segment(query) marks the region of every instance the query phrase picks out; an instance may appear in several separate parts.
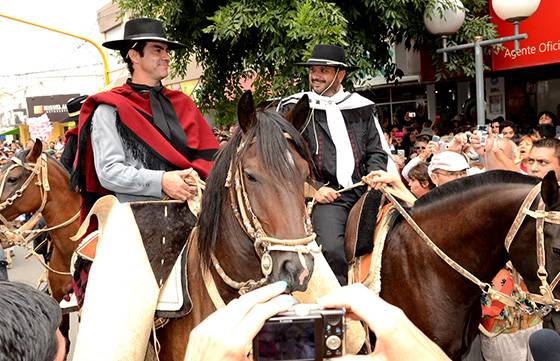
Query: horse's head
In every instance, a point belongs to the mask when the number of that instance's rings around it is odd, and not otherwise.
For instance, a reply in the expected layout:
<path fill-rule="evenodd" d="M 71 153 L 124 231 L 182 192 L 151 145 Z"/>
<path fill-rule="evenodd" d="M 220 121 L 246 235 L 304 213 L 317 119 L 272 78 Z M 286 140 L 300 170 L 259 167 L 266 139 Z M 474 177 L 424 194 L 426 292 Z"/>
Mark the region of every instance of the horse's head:
<path fill-rule="evenodd" d="M 208 181 L 207 190 L 204 196 L 200 221 L 200 239 L 199 250 L 202 260 L 211 260 L 207 242 L 215 243 L 213 251 L 222 267 L 230 277 L 239 281 L 250 279 L 271 282 L 282 280 L 288 281 L 288 290 L 305 290 L 313 269 L 313 260 L 309 245 L 314 237 L 305 205 L 304 185 L 310 174 L 309 156 L 302 138 L 295 127 L 274 111 L 256 111 L 251 93 L 246 91 L 238 105 L 238 119 L 240 128 L 220 153 Z M 309 105 L 306 97 L 298 105 L 289 117 L 296 124 L 304 123 Z M 216 187 L 220 189 L 220 195 L 216 191 Z"/>
<path fill-rule="evenodd" d="M 41 163 L 42 143 L 38 138 L 33 147 L 28 151 L 21 151 L 16 155 L 7 163 L 0 168 L 0 212 L 7 220 L 12 220 L 21 214 L 33 212 L 40 207 L 42 198 L 39 188 L 35 186 L 37 173 L 36 168 L 37 161 Z"/>

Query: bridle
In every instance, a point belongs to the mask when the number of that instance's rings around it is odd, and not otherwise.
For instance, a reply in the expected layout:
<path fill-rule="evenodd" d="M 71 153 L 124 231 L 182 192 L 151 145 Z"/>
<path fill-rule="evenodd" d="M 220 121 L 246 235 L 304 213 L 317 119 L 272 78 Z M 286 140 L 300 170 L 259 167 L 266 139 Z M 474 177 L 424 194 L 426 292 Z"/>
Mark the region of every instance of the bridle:
<path fill-rule="evenodd" d="M 539 311 L 544 315 L 549 312 L 552 306 L 558 311 L 560 310 L 560 300 L 553 297 L 553 291 L 560 281 L 560 272 L 556 276 L 550 285 L 547 280 L 548 276 L 546 269 L 546 264 L 544 242 L 544 222 L 560 224 L 560 212 L 556 211 L 545 211 L 545 205 L 542 199 L 539 200 L 538 208 L 535 212 L 529 208 L 540 192 L 541 188 L 541 182 L 529 192 L 519 210 L 506 237 L 504 245 L 509 255 L 509 249 L 523 221 L 527 215 L 536 219 L 536 232 L 537 260 L 538 266 L 537 275 L 542 285 L 539 287 L 540 295 L 527 292 L 522 292 L 522 298 L 526 298 L 536 303 L 544 305 L 544 310 Z M 526 307 L 520 304 L 520 301 L 511 296 L 496 290 L 487 282 L 483 282 L 444 253 L 425 233 L 417 224 L 399 202 L 394 199 L 391 188 L 385 187 L 380 189 L 419 236 L 442 260 L 464 277 L 475 284 L 486 294 L 491 298 L 513 307 L 519 304 L 523 310 L 528 312 Z"/>
<path fill-rule="evenodd" d="M 311 221 L 306 211 L 303 219 L 306 236 L 298 239 L 281 239 L 269 236 L 266 232 L 251 206 L 243 177 L 243 171 L 241 162 L 232 159 L 224 186 L 229 190 L 231 206 L 236 219 L 243 230 L 252 241 L 256 252 L 260 259 L 263 278 L 257 281 L 251 279 L 243 282 L 237 282 L 227 276 L 214 254 L 211 255 L 213 266 L 222 279 L 228 286 L 239 290 L 240 295 L 267 284 L 273 269 L 273 262 L 270 251 L 296 252 L 304 269 L 308 270 L 303 254 L 316 253 L 321 251 L 320 247 L 309 244 L 315 240 L 316 235 L 312 230 Z M 243 140 L 237 148 L 236 155 L 237 160 L 243 153 L 247 144 Z M 284 134 L 287 139 L 291 138 L 288 134 Z"/>
<path fill-rule="evenodd" d="M 544 223 L 548 223 L 560 225 L 560 211 L 546 211 L 544 202 L 541 197 L 538 203 L 537 210 L 534 211 L 529 208 L 533 203 L 541 190 L 541 182 L 530 191 L 526 197 L 518 212 L 514 221 L 506 237 L 504 246 L 508 252 L 520 227 L 526 216 L 536 219 L 536 257 L 538 266 L 537 275 L 541 283 L 539 287 L 540 294 L 536 294 L 528 292 L 524 295 L 531 301 L 547 306 L 554 307 L 556 311 L 560 311 L 560 300 L 554 297 L 553 292 L 560 281 L 560 271 L 549 285 L 548 280 L 548 273 L 546 269 L 546 261 L 544 231 Z"/>
<path fill-rule="evenodd" d="M 26 189 L 33 184 L 39 187 L 41 198 L 41 205 L 33 214 L 30 219 L 17 229 L 0 213 L 0 221 L 3 223 L 0 226 L 0 232 L 10 246 L 16 245 L 26 247 L 28 243 L 42 233 L 65 227 L 74 222 L 79 216 L 79 212 L 67 220 L 55 226 L 36 230 L 33 229 L 42 217 L 42 212 L 47 202 L 48 194 L 50 190 L 50 185 L 48 179 L 48 159 L 46 154 L 42 153 L 35 163 L 30 163 L 24 162 L 15 156 L 11 158 L 12 164 L 6 169 L 5 174 L 0 184 L 0 195 L 3 193 L 9 173 L 15 168 L 20 167 L 26 170 L 30 171 L 30 173 L 20 188 L 16 190 L 13 194 L 0 204 L 0 212 L 10 207 L 18 198 L 22 197 Z M 35 178 L 36 183 L 32 183 Z"/>

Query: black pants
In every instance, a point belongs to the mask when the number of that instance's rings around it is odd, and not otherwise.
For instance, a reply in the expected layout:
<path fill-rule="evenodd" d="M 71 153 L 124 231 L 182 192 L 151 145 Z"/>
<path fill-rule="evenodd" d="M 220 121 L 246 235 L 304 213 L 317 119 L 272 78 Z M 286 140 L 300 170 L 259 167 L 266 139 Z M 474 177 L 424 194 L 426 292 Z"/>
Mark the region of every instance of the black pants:
<path fill-rule="evenodd" d="M 352 207 L 364 192 L 364 190 L 356 189 L 342 193 L 333 203 L 327 204 L 316 204 L 313 210 L 312 217 L 313 226 L 317 236 L 317 243 L 322 246 L 323 253 L 329 265 L 335 274 L 341 285 L 347 285 L 348 265 L 346 261 L 344 249 L 344 241 L 346 224 L 349 213 Z"/>

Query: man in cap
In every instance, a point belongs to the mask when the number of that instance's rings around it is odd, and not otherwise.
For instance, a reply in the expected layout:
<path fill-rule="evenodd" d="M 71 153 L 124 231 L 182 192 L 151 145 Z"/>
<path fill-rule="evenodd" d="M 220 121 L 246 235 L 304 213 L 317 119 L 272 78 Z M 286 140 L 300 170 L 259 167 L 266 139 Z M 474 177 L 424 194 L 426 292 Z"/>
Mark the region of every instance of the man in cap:
<path fill-rule="evenodd" d="M 458 153 L 451 151 L 444 151 L 433 156 L 428 168 L 428 173 L 432 181 L 436 186 L 440 186 L 450 181 L 461 178 L 467 175 L 467 171 L 470 167 L 464 156 Z"/>
<path fill-rule="evenodd" d="M 344 48 L 332 45 L 316 45 L 307 62 L 297 64 L 308 67 L 311 91 L 295 94 L 283 100 L 278 107 L 279 111 L 286 112 L 305 94 L 309 95 L 311 112 L 306 123 L 300 130 L 307 141 L 318 172 L 317 179 L 319 188 L 314 198 L 318 202 L 312 213 L 313 224 L 326 258 L 341 284 L 347 284 L 347 264 L 344 252 L 345 225 L 351 208 L 365 191 L 365 186 L 338 193 L 341 189 L 351 186 L 372 171 L 387 169 L 388 156 L 382 147 L 384 139 L 382 131 L 375 115 L 375 108 L 372 102 L 356 93 L 345 92 L 341 84 L 348 72 L 357 68 L 346 64 Z"/>
<path fill-rule="evenodd" d="M 195 195 L 196 184 L 193 178 L 196 172 L 203 178 L 207 177 L 218 145 L 202 115 L 190 98 L 183 93 L 165 88 L 161 82 L 168 74 L 171 51 L 185 46 L 167 39 L 161 22 L 153 19 L 139 18 L 128 21 L 125 26 L 123 39 L 105 42 L 103 46 L 110 49 L 119 50 L 131 74 L 125 85 L 89 97 L 84 103 L 79 116 L 79 139 L 72 184 L 80 190 L 85 199 L 84 208 L 86 212 L 100 196 L 112 193 L 122 202 L 140 200 L 161 199 L 167 196 L 172 199 L 185 200 Z"/>

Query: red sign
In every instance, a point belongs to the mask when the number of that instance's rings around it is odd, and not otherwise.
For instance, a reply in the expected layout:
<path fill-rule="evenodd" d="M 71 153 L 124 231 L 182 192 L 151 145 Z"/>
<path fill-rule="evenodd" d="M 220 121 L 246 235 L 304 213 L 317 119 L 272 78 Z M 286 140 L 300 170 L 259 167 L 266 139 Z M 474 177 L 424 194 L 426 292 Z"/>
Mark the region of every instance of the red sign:
<path fill-rule="evenodd" d="M 514 42 L 503 43 L 505 50 L 500 51 L 497 55 L 492 55 L 493 71 L 505 70 L 556 63 L 560 63 L 560 26 L 558 26 L 558 16 L 560 13 L 560 1 L 556 0 L 541 0 L 539 7 L 533 15 L 520 23 L 520 33 L 528 33 L 528 40 L 520 40 L 519 50 L 514 50 Z M 513 24 L 502 20 L 495 14 L 490 3 L 490 14 L 492 17 L 492 22 L 497 25 L 497 31 L 500 37 L 509 36 L 514 34 L 514 29 Z"/>

